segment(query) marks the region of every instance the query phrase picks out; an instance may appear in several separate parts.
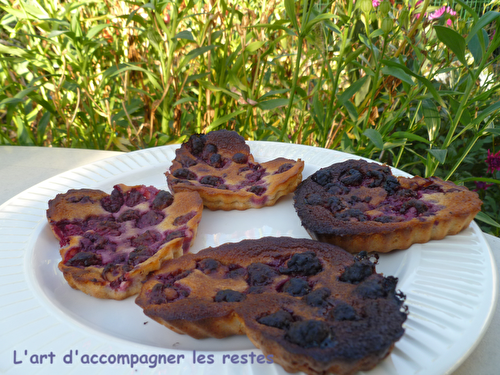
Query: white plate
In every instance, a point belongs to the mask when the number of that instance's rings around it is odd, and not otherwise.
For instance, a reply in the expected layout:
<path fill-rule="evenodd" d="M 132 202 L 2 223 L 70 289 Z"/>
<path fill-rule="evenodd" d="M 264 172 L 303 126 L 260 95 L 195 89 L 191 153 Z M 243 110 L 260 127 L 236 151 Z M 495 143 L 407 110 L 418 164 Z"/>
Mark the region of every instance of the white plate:
<path fill-rule="evenodd" d="M 86 374 L 90 369 L 96 373 L 175 374 L 255 374 L 286 374 L 280 366 L 273 364 L 232 364 L 227 356 L 251 355 L 260 353 L 246 337 L 239 336 L 221 340 L 212 339 L 198 340 L 174 333 L 146 317 L 131 297 L 124 301 L 98 300 L 70 288 L 57 268 L 59 260 L 59 247 L 48 226 L 45 216 L 48 199 L 71 188 L 98 188 L 110 192 L 117 182 L 131 185 L 144 184 L 167 189 L 164 173 L 169 167 L 177 145 L 172 145 L 123 154 L 64 173 L 35 186 L 0 207 L 0 372 L 9 374 L 56 373 Z M 400 278 L 398 286 L 406 295 L 410 314 L 405 324 L 406 332 L 390 356 L 369 374 L 438 375 L 452 372 L 473 350 L 489 324 L 496 301 L 496 274 L 490 249 L 477 225 L 473 222 L 470 227 L 458 235 L 381 256 L 377 271 Z M 309 238 L 295 213 L 291 194 L 273 206 L 257 210 L 222 212 L 205 210 L 192 251 L 197 252 L 205 247 L 265 236 L 287 236 L 299 238 Z M 261 162 L 281 156 L 305 161 L 304 179 L 319 168 L 353 157 L 347 154 L 306 146 L 264 142 L 248 142 L 257 161 Z M 212 356 L 213 364 L 192 363 L 194 354 Z M 162 354 L 169 364 L 158 364 Z M 126 359 L 140 363 L 126 363 Z"/>

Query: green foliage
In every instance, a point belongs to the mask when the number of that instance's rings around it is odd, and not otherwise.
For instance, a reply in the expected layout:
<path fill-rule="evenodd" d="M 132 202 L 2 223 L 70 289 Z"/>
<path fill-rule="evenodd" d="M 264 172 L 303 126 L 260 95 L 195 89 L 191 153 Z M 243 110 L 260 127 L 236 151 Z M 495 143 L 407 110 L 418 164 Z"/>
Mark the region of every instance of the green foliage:
<path fill-rule="evenodd" d="M 463 19 L 447 12 L 437 18 L 438 5 L 426 0 L 417 5 L 415 0 L 384 1 L 382 7 L 373 7 L 370 2 L 319 2 L 312 0 L 215 1 L 193 0 L 103 2 L 99 1 L 57 2 L 42 0 L 0 0 L 0 144 L 53 146 L 129 150 L 181 142 L 191 134 L 224 128 L 236 130 L 247 139 L 283 141 L 330 148 L 378 160 L 421 176 L 436 175 L 475 187 L 474 182 L 490 178 L 494 185 L 479 190 L 485 203 L 483 212 L 497 212 L 500 195 L 498 180 L 485 163 L 488 149 L 498 149 L 500 104 L 496 79 L 500 43 L 499 14 L 493 10 L 480 15 L 461 0 Z M 498 217 L 493 214 L 490 219 L 481 216 L 488 231 L 499 235 Z"/>

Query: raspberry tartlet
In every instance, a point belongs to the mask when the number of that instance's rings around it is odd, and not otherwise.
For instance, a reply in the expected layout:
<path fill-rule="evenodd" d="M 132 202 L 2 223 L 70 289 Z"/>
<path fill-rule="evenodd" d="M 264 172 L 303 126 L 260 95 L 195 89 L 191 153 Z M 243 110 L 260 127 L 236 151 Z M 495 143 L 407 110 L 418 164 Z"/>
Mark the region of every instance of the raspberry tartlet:
<path fill-rule="evenodd" d="M 197 228 L 202 216 L 203 202 L 197 193 L 180 193 L 173 196 L 169 192 L 142 185 L 132 186 L 117 184 L 111 194 L 98 190 L 87 189 L 71 190 L 64 194 L 59 194 L 49 202 L 47 217 L 52 231 L 62 247 L 60 251 L 62 259 L 58 266 L 70 286 L 94 297 L 120 300 L 138 293 L 146 276 L 151 272 L 159 269 L 165 261 L 178 257 L 188 251 L 197 232 Z"/>
<path fill-rule="evenodd" d="M 371 369 L 387 356 L 404 333 L 403 324 L 407 317 L 407 309 L 404 303 L 405 296 L 396 290 L 397 278 L 376 273 L 374 258 L 369 258 L 366 252 L 355 257 L 339 247 L 307 239 L 296 239 L 285 237 L 265 237 L 260 239 L 226 244 L 174 259 L 149 276 L 136 300 L 146 315 L 176 332 L 198 338 L 212 337 L 223 338 L 231 335 L 244 334 L 268 357 L 273 355 L 273 360 L 289 372 L 303 371 L 309 374 L 325 374 L 330 372 L 339 375 L 347 375 Z"/>
<path fill-rule="evenodd" d="M 242 210 L 274 205 L 279 198 L 289 193 L 293 192 L 302 179 L 304 161 L 279 158 L 263 163 L 256 163 L 243 137 L 233 131 L 219 130 L 203 134 L 192 135 L 176 152 L 176 156 L 169 170 L 165 173 L 170 190 L 174 192 L 187 191 L 195 191 L 199 193 L 206 207 L 212 210 Z"/>
<path fill-rule="evenodd" d="M 443 238 L 448 235 L 456 234 L 466 228 L 480 210 L 482 203 L 477 194 L 463 187 L 436 177 L 427 178 L 417 177 L 410 178 L 393 176 L 388 166 L 362 160 L 348 160 L 319 170 L 302 182 L 294 193 L 294 206 L 303 226 L 313 239 L 339 246 L 354 254 L 363 250 L 383 253 L 398 249 L 406 249 L 415 243 L 422 243 Z"/>

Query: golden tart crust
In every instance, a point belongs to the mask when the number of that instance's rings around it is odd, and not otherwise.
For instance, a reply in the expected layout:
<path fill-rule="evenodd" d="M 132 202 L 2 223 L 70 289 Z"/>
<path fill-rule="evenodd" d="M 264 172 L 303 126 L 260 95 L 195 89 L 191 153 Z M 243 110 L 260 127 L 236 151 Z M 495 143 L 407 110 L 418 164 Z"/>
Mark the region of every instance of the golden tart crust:
<path fill-rule="evenodd" d="M 296 239 L 284 237 L 265 237 L 257 240 L 246 240 L 203 250 L 196 254 L 188 254 L 167 263 L 158 271 L 149 276 L 136 300 L 146 315 L 176 332 L 198 338 L 212 337 L 221 338 L 237 334 L 246 334 L 268 359 L 271 354 L 273 361 L 281 365 L 289 372 L 303 371 L 309 374 L 331 374 L 346 375 L 371 369 L 391 352 L 395 342 L 405 333 L 402 325 L 408 315 L 403 304 L 404 295 L 396 291 L 397 279 L 376 274 L 373 261 L 364 254 L 355 257 L 338 247 L 308 239 Z"/>
<path fill-rule="evenodd" d="M 188 250 L 196 236 L 198 224 L 201 220 L 203 205 L 201 199 L 197 193 L 186 192 L 173 196 L 168 192 L 142 185 L 130 186 L 120 184 L 115 186 L 111 195 L 99 190 L 86 189 L 70 190 L 64 194 L 59 194 L 49 202 L 47 217 L 52 231 L 62 247 L 60 251 L 62 259 L 58 266 L 68 283 L 73 288 L 95 297 L 121 300 L 139 292 L 143 281 L 149 273 L 160 268 L 165 261 L 178 257 Z"/>
<path fill-rule="evenodd" d="M 436 177 L 427 178 L 417 177 L 410 178 L 393 176 L 388 166 L 361 160 L 348 160 L 319 170 L 301 183 L 294 194 L 294 205 L 303 226 L 313 239 L 337 245 L 353 253 L 365 250 L 384 253 L 397 249 L 406 249 L 415 243 L 424 243 L 458 233 L 467 227 L 481 208 L 482 203 L 475 192 Z"/>
<path fill-rule="evenodd" d="M 244 138 L 233 131 L 219 130 L 210 132 L 205 135 L 193 135 L 176 150 L 176 156 L 169 170 L 165 173 L 170 190 L 175 192 L 184 191 L 195 191 L 199 193 L 206 207 L 212 210 L 242 210 L 274 205 L 280 197 L 293 192 L 302 179 L 304 161 L 279 158 L 263 163 L 256 163 Z"/>

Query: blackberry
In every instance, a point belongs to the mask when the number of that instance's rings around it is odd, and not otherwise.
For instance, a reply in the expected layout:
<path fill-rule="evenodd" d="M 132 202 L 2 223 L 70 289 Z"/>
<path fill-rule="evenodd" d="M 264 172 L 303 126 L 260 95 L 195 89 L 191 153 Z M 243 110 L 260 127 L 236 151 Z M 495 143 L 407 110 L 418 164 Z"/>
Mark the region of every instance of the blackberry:
<path fill-rule="evenodd" d="M 322 266 L 320 261 L 314 252 L 306 252 L 302 253 L 297 253 L 293 255 L 287 263 L 287 268 L 280 267 L 279 271 L 284 274 L 296 274 L 305 276 L 309 276 L 314 275 L 322 271 Z"/>
<path fill-rule="evenodd" d="M 182 168 L 175 170 L 172 174 L 173 176 L 180 179 L 192 180 L 196 180 L 197 177 L 196 174 L 187 169 Z"/>
<path fill-rule="evenodd" d="M 285 339 L 295 344 L 305 348 L 309 348 L 318 347 L 332 334 L 328 324 L 322 321 L 312 320 L 305 320 L 291 323 L 289 329 L 285 335 Z"/>
<path fill-rule="evenodd" d="M 287 329 L 293 321 L 292 315 L 288 312 L 283 310 L 279 310 L 278 312 L 265 316 L 257 320 L 261 324 L 272 327 L 280 329 Z"/>
<path fill-rule="evenodd" d="M 168 207 L 172 204 L 174 199 L 172 194 L 169 192 L 162 190 L 160 190 L 155 197 L 151 205 L 151 208 L 155 210 L 163 210 Z"/>
<path fill-rule="evenodd" d="M 214 299 L 215 302 L 239 302 L 243 301 L 246 297 L 243 293 L 236 291 L 228 289 L 218 291 Z"/>
<path fill-rule="evenodd" d="M 101 206 L 107 211 L 113 213 L 118 212 L 124 203 L 124 198 L 122 193 L 116 188 L 115 188 L 110 195 L 105 197 L 101 199 Z"/>
<path fill-rule="evenodd" d="M 117 219 L 118 222 L 124 222 L 128 221 L 137 220 L 140 218 L 140 212 L 132 209 L 131 209 L 124 211 Z"/>
<path fill-rule="evenodd" d="M 147 200 L 146 199 L 137 189 L 132 189 L 125 194 L 125 196 L 124 200 L 126 205 L 130 207 L 133 207 Z"/>
<path fill-rule="evenodd" d="M 363 179 L 363 175 L 359 170 L 352 168 L 351 169 L 339 177 L 339 181 L 345 185 L 348 186 L 358 186 L 362 183 Z"/>
<path fill-rule="evenodd" d="M 218 261 L 214 259 L 210 258 L 206 258 L 197 263 L 197 268 L 206 274 L 209 274 L 216 271 L 221 265 L 222 264 Z"/>
<path fill-rule="evenodd" d="M 306 304 L 312 307 L 317 307 L 319 308 L 324 307 L 329 305 L 327 301 L 327 298 L 331 295 L 331 291 L 328 288 L 324 287 L 315 290 L 311 292 L 307 295 L 304 298 L 304 302 L 305 300 Z"/>
<path fill-rule="evenodd" d="M 212 155 L 211 155 L 209 160 L 211 165 L 216 168 L 220 168 L 224 165 L 222 156 L 219 154 L 214 154 Z"/>
<path fill-rule="evenodd" d="M 153 211 L 148 211 L 143 215 L 140 218 L 136 225 L 137 227 L 141 229 L 147 227 L 154 226 L 162 222 L 165 217 L 166 216 L 162 213 L 163 212 L 151 210 Z"/>
<path fill-rule="evenodd" d="M 353 284 L 357 284 L 361 282 L 374 273 L 374 266 L 372 262 L 368 259 L 364 259 L 359 261 L 354 262 L 351 266 L 346 267 L 343 273 L 338 279 L 343 282 L 347 282 Z"/>
<path fill-rule="evenodd" d="M 355 309 L 350 305 L 346 303 L 342 303 L 338 305 L 335 308 L 330 311 L 329 316 L 336 321 L 353 321 L 358 319 Z"/>
<path fill-rule="evenodd" d="M 247 267 L 248 277 L 248 281 L 249 285 L 254 286 L 261 286 L 266 285 L 272 283 L 272 279 L 278 275 L 277 271 L 273 268 L 268 265 L 261 263 L 253 263 Z"/>
<path fill-rule="evenodd" d="M 283 286 L 282 291 L 291 295 L 295 297 L 299 296 L 303 296 L 309 293 L 311 289 L 311 288 L 306 280 L 299 278 L 292 278 L 286 282 Z"/>
<path fill-rule="evenodd" d="M 206 185 L 214 186 L 215 187 L 222 183 L 223 182 L 222 179 L 216 176 L 204 176 L 200 179 L 200 183 Z"/>
<path fill-rule="evenodd" d="M 257 185 L 250 187 L 247 191 L 255 194 L 258 196 L 260 196 L 264 194 L 267 189 L 265 187 L 258 185 Z"/>
<path fill-rule="evenodd" d="M 328 170 L 325 170 L 321 169 L 311 176 L 312 180 L 322 186 L 324 186 L 330 182 L 331 182 L 331 176 Z"/>

